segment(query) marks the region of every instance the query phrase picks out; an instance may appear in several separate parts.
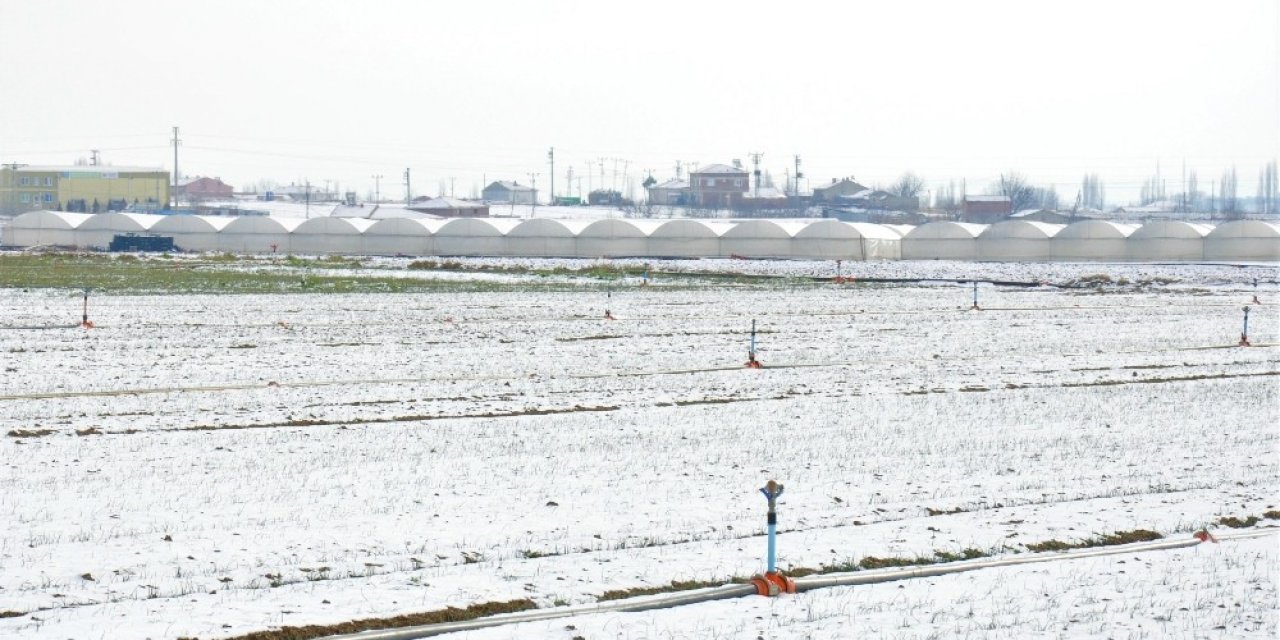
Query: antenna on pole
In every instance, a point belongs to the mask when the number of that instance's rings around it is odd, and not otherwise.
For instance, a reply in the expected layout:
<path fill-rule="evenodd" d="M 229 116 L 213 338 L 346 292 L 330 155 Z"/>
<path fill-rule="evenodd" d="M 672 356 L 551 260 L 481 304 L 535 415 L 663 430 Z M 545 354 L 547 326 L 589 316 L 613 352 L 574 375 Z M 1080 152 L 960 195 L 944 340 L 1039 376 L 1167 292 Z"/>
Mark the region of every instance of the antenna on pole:
<path fill-rule="evenodd" d="M 371 176 L 375 181 L 375 191 L 374 200 L 375 206 L 380 200 L 380 181 L 384 176 L 381 174 L 376 174 Z"/>
<path fill-rule="evenodd" d="M 405 168 L 404 173 L 404 182 L 406 190 L 406 194 L 405 201 L 406 207 L 412 205 L 412 203 L 410 172 L 410 168 Z"/>
<path fill-rule="evenodd" d="M 749 154 L 751 156 L 753 164 L 754 192 L 754 197 L 758 197 L 761 177 L 761 171 L 759 167 L 761 158 L 763 153 L 753 152 Z"/>
<path fill-rule="evenodd" d="M 548 156 L 550 168 L 549 204 L 554 205 L 556 199 L 554 185 L 554 178 L 555 174 L 554 167 L 555 163 L 554 160 L 554 147 L 551 147 L 548 152 Z"/>
<path fill-rule="evenodd" d="M 174 156 L 173 195 L 172 194 L 173 208 L 177 209 L 178 203 L 178 192 L 180 175 L 178 161 L 178 147 L 181 141 L 179 137 L 179 126 L 172 127 L 173 136 L 172 140 Z"/>

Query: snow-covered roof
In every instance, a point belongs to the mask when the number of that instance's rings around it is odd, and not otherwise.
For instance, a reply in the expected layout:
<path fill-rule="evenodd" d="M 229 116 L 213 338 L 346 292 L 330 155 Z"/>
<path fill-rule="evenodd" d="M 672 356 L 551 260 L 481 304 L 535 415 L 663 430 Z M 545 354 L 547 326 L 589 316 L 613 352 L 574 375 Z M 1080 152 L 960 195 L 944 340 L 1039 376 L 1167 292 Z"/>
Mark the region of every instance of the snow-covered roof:
<path fill-rule="evenodd" d="M 10 224 L 13 228 L 34 229 L 75 229 L 92 218 L 94 214 L 86 214 L 55 211 L 41 210 L 24 213 L 14 218 Z"/>
<path fill-rule="evenodd" d="M 724 164 L 711 164 L 690 172 L 690 175 L 715 174 L 740 174 L 744 175 L 747 173 L 744 169 Z"/>
<path fill-rule="evenodd" d="M 1055 237 L 1061 239 L 1087 239 L 1110 238 L 1114 239 L 1127 238 L 1136 231 L 1139 225 L 1125 224 L 1099 220 L 1086 220 L 1070 224 L 1060 231 Z"/>
<path fill-rule="evenodd" d="M 1280 238 L 1280 223 L 1257 220 L 1237 220 L 1223 223 L 1212 230 L 1206 237 L 1216 239 L 1229 237 L 1236 238 Z"/>
<path fill-rule="evenodd" d="M 907 233 L 905 238 L 913 240 L 926 239 L 976 239 L 990 225 L 957 222 L 951 221 L 934 221 L 919 226 Z"/>
<path fill-rule="evenodd" d="M 1009 196 L 997 195 L 965 195 L 965 201 L 970 202 L 1011 202 L 1011 198 Z"/>
<path fill-rule="evenodd" d="M 444 210 L 463 209 L 488 208 L 488 204 L 447 197 L 438 197 L 421 202 L 417 202 L 411 205 L 411 209 L 439 209 Z M 516 190 L 533 190 L 522 186 L 514 189 Z"/>
<path fill-rule="evenodd" d="M 526 191 L 535 191 L 533 187 L 525 185 L 521 185 L 515 182 L 505 181 L 495 181 L 484 189 L 487 190 L 497 186 L 512 191 L 517 191 L 521 192 Z"/>
<path fill-rule="evenodd" d="M 16 168 L 17 173 L 31 172 L 86 173 L 108 174 L 117 173 L 168 173 L 164 168 L 158 167 L 118 166 L 100 165 L 29 165 Z"/>
<path fill-rule="evenodd" d="M 690 185 L 688 181 L 680 179 L 672 179 L 665 182 L 650 187 L 650 189 L 661 189 L 672 190 L 687 189 Z"/>

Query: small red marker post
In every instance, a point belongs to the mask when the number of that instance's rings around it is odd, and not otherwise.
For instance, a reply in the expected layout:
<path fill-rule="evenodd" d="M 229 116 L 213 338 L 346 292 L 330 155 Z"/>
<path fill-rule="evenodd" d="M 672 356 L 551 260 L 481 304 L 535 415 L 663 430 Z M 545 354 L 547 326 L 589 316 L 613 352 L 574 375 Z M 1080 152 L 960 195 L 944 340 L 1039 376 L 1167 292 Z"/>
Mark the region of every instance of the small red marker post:
<path fill-rule="evenodd" d="M 96 327 L 89 319 L 88 314 L 88 303 L 90 288 L 84 288 L 82 292 L 83 296 L 82 322 L 81 327 L 88 329 Z"/>
<path fill-rule="evenodd" d="M 752 323 L 749 353 L 749 358 L 745 365 L 747 368 L 758 369 L 762 369 L 763 367 L 762 363 L 757 360 L 756 353 L 756 324 L 753 318 Z"/>

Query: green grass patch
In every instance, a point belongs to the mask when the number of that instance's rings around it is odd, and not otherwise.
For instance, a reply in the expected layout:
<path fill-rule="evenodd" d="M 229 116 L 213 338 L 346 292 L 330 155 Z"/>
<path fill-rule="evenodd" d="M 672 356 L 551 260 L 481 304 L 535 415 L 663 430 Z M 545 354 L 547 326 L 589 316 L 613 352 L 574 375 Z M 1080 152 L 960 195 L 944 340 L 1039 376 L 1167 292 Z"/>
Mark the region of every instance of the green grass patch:
<path fill-rule="evenodd" d="M 1058 540 L 1050 540 L 1038 543 L 1032 543 L 1025 545 L 1028 550 L 1034 552 L 1063 551 L 1067 550 L 1126 544 L 1158 540 L 1163 538 L 1162 534 L 1149 530 L 1138 529 L 1130 531 L 1121 531 L 1073 542 L 1065 542 Z"/>

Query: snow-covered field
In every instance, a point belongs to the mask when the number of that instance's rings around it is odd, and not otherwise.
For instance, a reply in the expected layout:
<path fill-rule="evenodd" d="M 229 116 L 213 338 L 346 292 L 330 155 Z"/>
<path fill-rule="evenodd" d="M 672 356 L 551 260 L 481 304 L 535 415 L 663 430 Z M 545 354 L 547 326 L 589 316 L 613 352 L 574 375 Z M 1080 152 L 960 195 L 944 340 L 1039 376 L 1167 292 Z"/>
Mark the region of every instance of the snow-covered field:
<path fill-rule="evenodd" d="M 856 265 L 861 277 L 967 277 L 1063 282 L 1104 271 L 1131 284 L 1091 289 L 982 287 L 982 311 L 970 311 L 972 289 L 956 284 L 837 286 L 795 282 L 670 282 L 577 290 L 417 294 L 104 296 L 94 298 L 92 331 L 75 328 L 80 300 L 64 291 L 0 289 L 0 517 L 0 613 L 0 638 L 223 638 L 284 625 L 323 624 L 527 597 L 544 607 L 591 602 L 608 590 L 747 576 L 762 570 L 764 502 L 756 490 L 770 477 L 783 482 L 779 565 L 784 569 L 976 549 L 994 555 L 1026 551 L 1025 544 L 1148 528 L 1174 538 L 1280 508 L 1277 425 L 1280 421 L 1280 296 L 1265 288 L 1249 319 L 1252 348 L 1235 347 L 1252 277 L 1275 280 L 1275 269 L 1124 265 Z M 745 599 L 656 613 L 595 616 L 467 637 L 910 637 L 1076 635 L 1273 637 L 1277 626 L 1275 537 L 1172 552 L 1005 569 L 895 584 L 827 590 L 777 600 Z M 832 275 L 822 263 L 741 263 L 744 270 L 780 275 Z M 752 318 L 757 321 L 763 370 L 743 369 Z"/>

